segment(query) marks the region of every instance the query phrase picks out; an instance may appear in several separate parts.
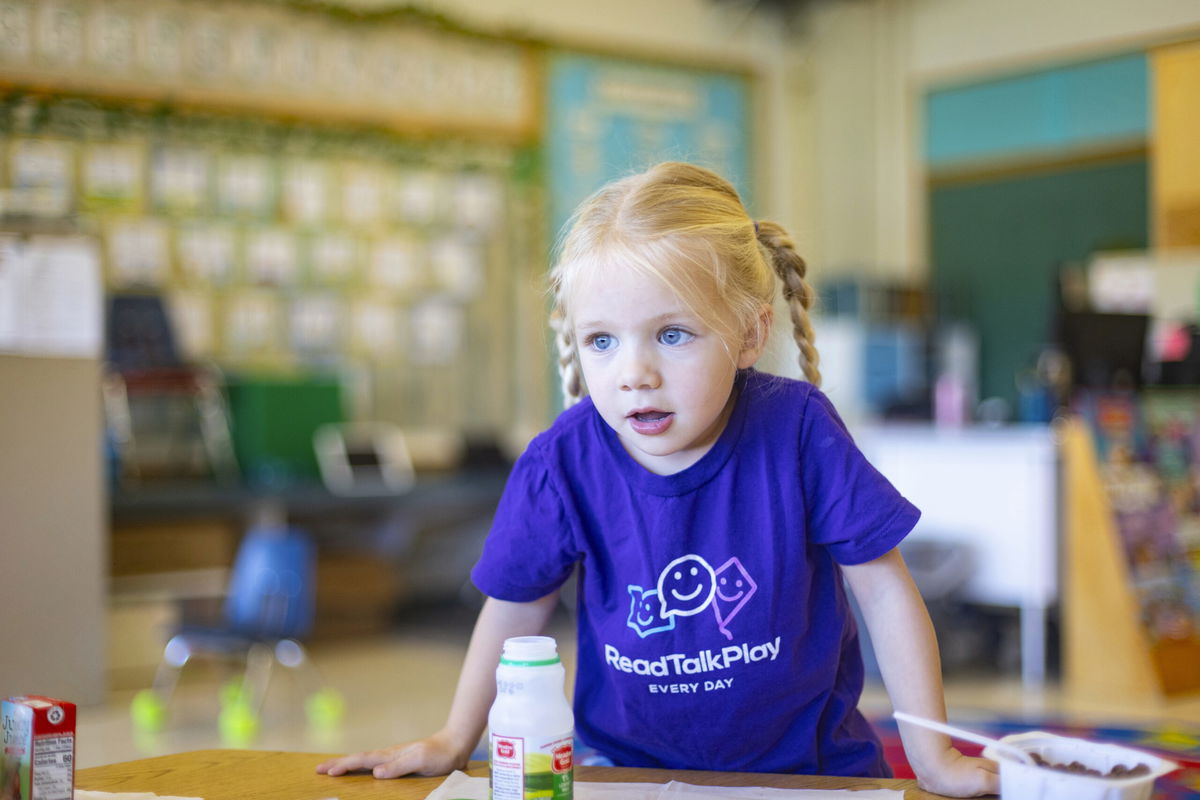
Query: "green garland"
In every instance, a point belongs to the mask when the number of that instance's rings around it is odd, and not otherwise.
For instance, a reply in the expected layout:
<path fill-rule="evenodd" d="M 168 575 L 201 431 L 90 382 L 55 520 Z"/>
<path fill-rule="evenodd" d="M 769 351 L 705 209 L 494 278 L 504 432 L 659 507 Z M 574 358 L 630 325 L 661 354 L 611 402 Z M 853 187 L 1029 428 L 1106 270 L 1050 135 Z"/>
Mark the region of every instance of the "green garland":
<path fill-rule="evenodd" d="M 315 123 L 283 122 L 248 115 L 178 110 L 162 103 L 149 106 L 85 97 L 14 91 L 0 95 L 0 133 L 11 135 L 51 135 L 80 140 L 100 140 L 136 136 L 182 144 L 217 145 L 226 150 L 249 150 L 298 156 L 382 159 L 396 163 L 430 163 L 463 168 L 482 168 L 511 163 L 518 148 L 511 145 L 461 138 L 415 139 L 387 130 L 351 126 L 331 127 Z"/>

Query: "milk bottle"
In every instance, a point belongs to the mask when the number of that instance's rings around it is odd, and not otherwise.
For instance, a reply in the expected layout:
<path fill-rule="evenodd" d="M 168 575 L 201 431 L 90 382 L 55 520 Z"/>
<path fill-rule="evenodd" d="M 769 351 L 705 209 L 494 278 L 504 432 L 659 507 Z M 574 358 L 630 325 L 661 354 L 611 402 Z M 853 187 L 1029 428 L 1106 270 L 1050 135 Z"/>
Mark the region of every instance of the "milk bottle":
<path fill-rule="evenodd" d="M 490 764 L 491 800 L 571 800 L 573 796 L 573 713 L 564 693 L 564 669 L 557 653 L 556 642 L 551 636 L 512 637 L 505 641 L 497 673 L 497 696 L 489 714 Z"/>

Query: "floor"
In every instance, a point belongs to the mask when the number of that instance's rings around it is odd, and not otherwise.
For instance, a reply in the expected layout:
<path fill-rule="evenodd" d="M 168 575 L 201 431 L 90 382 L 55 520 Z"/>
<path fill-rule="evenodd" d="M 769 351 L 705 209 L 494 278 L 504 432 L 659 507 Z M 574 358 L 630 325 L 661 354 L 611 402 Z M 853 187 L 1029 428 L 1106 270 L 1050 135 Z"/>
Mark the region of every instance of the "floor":
<path fill-rule="evenodd" d="M 140 733 L 131 722 L 129 707 L 134 689 L 113 691 L 106 705 L 79 709 L 76 764 L 81 768 L 179 751 L 234 746 L 322 753 L 338 753 L 378 747 L 422 736 L 440 727 L 449 705 L 472 622 L 472 613 L 463 608 L 414 616 L 419 620 L 379 635 L 313 643 L 310 658 L 319 667 L 324 684 L 338 690 L 345 700 L 346 716 L 340 725 L 313 728 L 307 724 L 303 707 L 306 692 L 294 675 L 278 669 L 269 687 L 258 736 L 250 742 L 221 741 L 217 721 L 222 673 L 210 664 L 189 666 L 171 703 L 171 714 L 161 733 Z M 1025 691 L 1016 676 L 992 673 L 950 677 L 945 684 L 951 719 L 962 724 L 997 713 L 1063 716 L 1085 722 L 1115 726 L 1177 723 L 1192 731 L 1200 727 L 1200 694 L 1157 705 L 1133 704 L 1116 699 L 1100 703 L 1072 699 L 1052 685 L 1038 691 Z M 570 674 L 575 655 L 570 621 L 564 614 L 547 632 L 557 638 Z M 891 709 L 882 687 L 869 685 L 861 704 L 868 713 L 885 714 Z"/>

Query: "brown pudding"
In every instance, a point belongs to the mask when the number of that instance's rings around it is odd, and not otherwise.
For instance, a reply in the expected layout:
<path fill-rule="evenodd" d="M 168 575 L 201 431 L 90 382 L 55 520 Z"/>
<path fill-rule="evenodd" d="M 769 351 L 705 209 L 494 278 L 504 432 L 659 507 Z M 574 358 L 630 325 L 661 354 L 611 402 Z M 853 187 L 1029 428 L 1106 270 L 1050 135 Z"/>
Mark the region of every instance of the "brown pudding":
<path fill-rule="evenodd" d="M 1074 774 L 1113 779 L 1129 778 L 1148 774 L 1151 770 L 1147 764 L 1138 764 L 1133 767 L 1128 767 L 1122 764 L 1115 765 L 1107 773 L 1103 773 L 1096 769 L 1089 767 L 1078 761 L 1073 761 L 1067 764 L 1052 762 L 1047 760 L 1037 753 L 1030 753 L 1031 757 L 1038 766 L 1058 771 Z"/>

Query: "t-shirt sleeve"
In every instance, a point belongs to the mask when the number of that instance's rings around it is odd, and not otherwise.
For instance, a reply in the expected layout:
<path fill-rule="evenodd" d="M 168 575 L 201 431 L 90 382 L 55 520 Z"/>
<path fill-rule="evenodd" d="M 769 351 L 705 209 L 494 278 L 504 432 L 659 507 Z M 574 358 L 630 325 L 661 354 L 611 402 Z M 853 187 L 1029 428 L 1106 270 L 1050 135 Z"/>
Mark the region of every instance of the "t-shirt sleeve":
<path fill-rule="evenodd" d="M 549 594 L 565 582 L 579 557 L 560 497 L 552 482 L 545 461 L 530 448 L 517 460 L 509 477 L 481 555 L 471 574 L 472 580 L 482 592 L 490 597 L 517 602 L 528 602 Z"/>
<path fill-rule="evenodd" d="M 808 511 L 809 541 L 826 546 L 837 563 L 849 565 L 863 563 L 882 556 L 896 546 L 914 527 L 920 516 L 919 510 L 899 493 L 885 477 L 871 465 L 855 443 L 827 397 L 814 389 L 806 402 L 801 430 L 801 472 L 804 496 Z"/>

